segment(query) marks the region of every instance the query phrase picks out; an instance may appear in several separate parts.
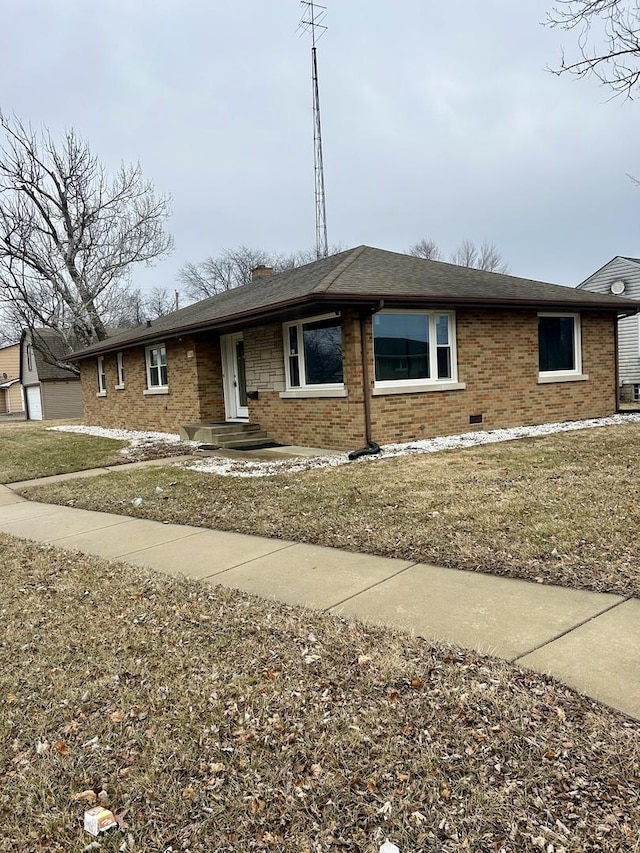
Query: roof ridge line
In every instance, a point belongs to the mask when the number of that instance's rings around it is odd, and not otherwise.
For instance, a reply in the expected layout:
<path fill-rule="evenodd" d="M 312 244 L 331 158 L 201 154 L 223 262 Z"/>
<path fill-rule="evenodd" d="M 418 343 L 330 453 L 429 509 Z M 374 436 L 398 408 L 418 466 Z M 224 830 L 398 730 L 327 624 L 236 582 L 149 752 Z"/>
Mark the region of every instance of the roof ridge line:
<path fill-rule="evenodd" d="M 312 289 L 311 293 L 326 292 L 329 288 L 364 251 L 367 248 L 366 245 L 361 245 L 350 252 L 348 256 L 333 270 L 324 277 L 317 286 Z"/>

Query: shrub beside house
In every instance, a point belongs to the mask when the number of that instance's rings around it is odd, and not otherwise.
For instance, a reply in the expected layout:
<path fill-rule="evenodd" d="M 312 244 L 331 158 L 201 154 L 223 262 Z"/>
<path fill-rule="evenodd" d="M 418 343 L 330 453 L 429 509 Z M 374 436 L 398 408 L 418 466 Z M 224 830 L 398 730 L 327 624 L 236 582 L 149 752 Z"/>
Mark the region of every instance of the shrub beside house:
<path fill-rule="evenodd" d="M 438 262 L 362 246 L 271 277 L 264 267 L 251 283 L 187 307 L 136 329 L 128 330 L 69 356 L 80 365 L 86 422 L 103 426 L 177 431 L 185 424 L 219 422 L 258 424 L 278 443 L 350 449 L 372 439 L 381 444 L 482 429 L 604 416 L 617 411 L 616 330 L 618 317 L 636 315 L 640 302 Z"/>

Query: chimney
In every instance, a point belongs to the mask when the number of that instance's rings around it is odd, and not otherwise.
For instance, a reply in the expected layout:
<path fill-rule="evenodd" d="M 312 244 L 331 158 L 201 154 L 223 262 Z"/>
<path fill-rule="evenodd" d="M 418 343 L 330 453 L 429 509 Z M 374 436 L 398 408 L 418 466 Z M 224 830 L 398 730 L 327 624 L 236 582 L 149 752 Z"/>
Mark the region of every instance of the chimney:
<path fill-rule="evenodd" d="M 263 278 L 270 278 L 273 274 L 273 268 L 262 264 L 252 270 L 252 281 Z"/>

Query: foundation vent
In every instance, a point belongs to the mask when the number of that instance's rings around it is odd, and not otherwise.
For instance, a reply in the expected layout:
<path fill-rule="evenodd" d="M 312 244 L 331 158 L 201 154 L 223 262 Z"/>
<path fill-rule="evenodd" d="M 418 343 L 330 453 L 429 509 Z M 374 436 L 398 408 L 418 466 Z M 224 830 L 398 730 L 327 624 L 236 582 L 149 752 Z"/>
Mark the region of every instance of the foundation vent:
<path fill-rule="evenodd" d="M 482 424 L 483 422 L 483 414 L 471 414 L 469 417 L 469 424 L 473 425 L 476 424 Z"/>

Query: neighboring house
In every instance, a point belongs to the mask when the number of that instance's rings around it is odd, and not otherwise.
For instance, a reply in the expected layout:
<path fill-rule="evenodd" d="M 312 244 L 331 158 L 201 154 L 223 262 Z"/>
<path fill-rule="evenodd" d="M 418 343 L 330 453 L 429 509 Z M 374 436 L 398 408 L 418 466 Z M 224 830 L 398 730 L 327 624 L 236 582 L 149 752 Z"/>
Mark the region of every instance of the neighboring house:
<path fill-rule="evenodd" d="M 623 402 L 640 402 L 640 315 L 622 317 L 618 324 L 618 343 L 620 398 Z M 619 256 L 614 258 L 580 284 L 578 288 L 601 294 L 612 294 L 640 301 L 640 259 Z"/>
<path fill-rule="evenodd" d="M 59 333 L 50 329 L 30 329 L 23 332 L 20 345 L 20 377 L 24 392 L 27 418 L 31 420 L 77 418 L 83 417 L 82 402 L 82 392 L 80 378 L 76 372 L 60 363 L 70 353 Z"/>
<path fill-rule="evenodd" d="M 70 360 L 80 363 L 86 422 L 94 425 L 175 431 L 187 424 L 226 422 L 259 425 L 278 443 L 349 449 L 361 446 L 366 439 L 382 444 L 482 429 L 604 416 L 617 411 L 615 333 L 618 316 L 636 314 L 640 302 L 427 260 L 362 246 L 271 277 L 269 269 L 259 268 L 253 282 L 205 300 L 72 354 Z"/>
<path fill-rule="evenodd" d="M 24 416 L 24 398 L 22 386 L 20 382 L 20 344 L 11 344 L 0 347 L 0 415 Z"/>

